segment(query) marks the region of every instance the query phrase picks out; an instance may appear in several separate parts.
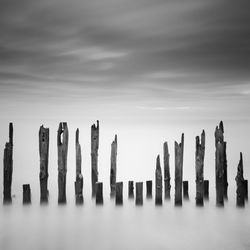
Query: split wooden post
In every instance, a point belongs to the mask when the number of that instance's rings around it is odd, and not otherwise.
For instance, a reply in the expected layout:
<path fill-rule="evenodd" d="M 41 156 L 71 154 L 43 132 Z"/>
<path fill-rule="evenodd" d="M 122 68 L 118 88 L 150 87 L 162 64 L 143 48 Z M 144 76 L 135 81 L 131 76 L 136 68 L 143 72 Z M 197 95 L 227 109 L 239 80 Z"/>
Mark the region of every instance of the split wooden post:
<path fill-rule="evenodd" d="M 143 205 L 143 182 L 136 182 L 136 199 L 135 201 L 136 205 Z"/>
<path fill-rule="evenodd" d="M 165 199 L 170 199 L 170 192 L 171 188 L 170 181 L 171 177 L 170 179 L 170 173 L 169 160 L 170 154 L 169 156 L 168 143 L 166 142 L 165 141 L 163 146 L 164 156 L 164 181 Z"/>
<path fill-rule="evenodd" d="M 116 189 L 116 180 L 117 162 L 117 135 L 115 135 L 115 138 L 111 145 L 111 161 L 110 178 L 110 194 L 111 198 L 115 197 Z"/>
<path fill-rule="evenodd" d="M 245 188 L 244 184 L 243 169 L 243 164 L 242 153 L 240 153 L 240 160 L 238 165 L 236 179 L 235 177 L 237 187 L 236 192 L 237 195 L 236 200 L 236 205 L 239 207 L 244 207 L 245 205 Z"/>
<path fill-rule="evenodd" d="M 248 200 L 248 180 L 244 180 L 245 196 L 245 200 Z"/>
<path fill-rule="evenodd" d="M 187 200 L 189 199 L 189 194 L 188 189 L 189 185 L 188 187 L 188 181 L 183 181 L 183 198 Z"/>
<path fill-rule="evenodd" d="M 96 189 L 95 187 L 96 193 L 96 204 L 98 205 L 102 205 L 103 203 L 103 183 L 101 182 L 96 182 Z"/>
<path fill-rule="evenodd" d="M 129 181 L 128 184 L 128 198 L 133 199 L 134 197 L 134 182 L 133 181 Z"/>
<path fill-rule="evenodd" d="M 205 205 L 204 204 L 203 198 L 204 200 L 204 166 L 205 146 L 205 132 L 203 129 L 201 136 L 201 140 L 199 136 L 196 136 L 196 146 L 195 159 L 196 179 L 196 205 L 201 206 Z"/>
<path fill-rule="evenodd" d="M 23 204 L 30 204 L 31 202 L 31 194 L 30 185 L 28 184 L 24 184 L 23 187 Z"/>
<path fill-rule="evenodd" d="M 79 130 L 77 127 L 75 138 L 76 159 L 76 172 L 75 189 L 75 198 L 76 204 L 83 204 L 83 176 L 81 172 L 82 157 L 81 154 L 81 146 L 79 142 Z"/>
<path fill-rule="evenodd" d="M 208 200 L 209 198 L 209 180 L 204 180 L 204 199 Z"/>
<path fill-rule="evenodd" d="M 146 181 L 146 197 L 149 199 L 153 198 L 152 197 L 152 182 L 153 181 L 150 180 Z"/>
<path fill-rule="evenodd" d="M 175 205 L 181 206 L 182 204 L 182 190 L 183 172 L 183 162 L 184 144 L 184 133 L 183 135 L 182 133 L 181 142 L 179 145 L 175 140 Z"/>
<path fill-rule="evenodd" d="M 40 182 L 40 203 L 47 203 L 48 201 L 48 176 L 48 170 L 49 150 L 49 128 L 44 128 L 44 126 L 42 125 L 39 130 L 39 146 L 40 166 L 40 172 L 39 176 Z"/>
<path fill-rule="evenodd" d="M 160 163 L 160 157 L 158 154 L 156 161 L 155 179 L 155 204 L 158 205 L 162 205 L 162 173 Z"/>
<path fill-rule="evenodd" d="M 118 182 L 116 183 L 116 187 L 115 191 L 116 189 L 115 195 L 116 199 L 115 202 L 116 200 L 116 205 L 122 205 L 123 203 L 123 182 Z"/>
<path fill-rule="evenodd" d="M 9 123 L 9 143 L 8 141 L 5 145 L 3 161 L 3 173 L 4 176 L 3 180 L 4 184 L 3 197 L 3 203 L 6 204 L 10 203 L 12 202 L 11 189 L 12 182 L 13 162 L 13 124 L 11 123 Z"/>
<path fill-rule="evenodd" d="M 67 163 L 68 143 L 68 130 L 67 123 L 65 122 L 61 122 L 58 129 L 57 133 L 57 137 L 58 157 L 58 203 L 61 204 L 66 203 L 66 181 L 67 167 Z"/>
<path fill-rule="evenodd" d="M 99 139 L 99 122 L 97 119 L 97 125 L 93 124 L 91 127 L 91 170 L 92 188 L 92 197 L 95 197 L 96 193 L 96 182 L 98 182 L 98 157 Z"/>

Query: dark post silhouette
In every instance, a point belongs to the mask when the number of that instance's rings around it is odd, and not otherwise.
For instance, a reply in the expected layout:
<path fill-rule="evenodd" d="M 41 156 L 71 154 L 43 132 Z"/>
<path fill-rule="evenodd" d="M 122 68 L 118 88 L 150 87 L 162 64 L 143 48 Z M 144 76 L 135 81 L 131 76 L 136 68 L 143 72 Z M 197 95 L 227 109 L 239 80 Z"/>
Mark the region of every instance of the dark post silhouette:
<path fill-rule="evenodd" d="M 13 162 L 13 124 L 11 123 L 9 123 L 9 143 L 8 141 L 5 145 L 3 161 L 3 180 L 4 184 L 3 197 L 3 203 L 5 204 L 10 203 L 12 202 L 11 189 L 12 182 Z"/>
<path fill-rule="evenodd" d="M 143 205 L 143 182 L 136 182 L 136 199 L 135 201 L 136 205 Z"/>
<path fill-rule="evenodd" d="M 243 173 L 243 164 L 242 153 L 240 153 L 240 160 L 238 165 L 236 179 L 235 177 L 237 187 L 236 192 L 237 196 L 236 201 L 236 205 L 239 207 L 244 207 L 245 205 L 245 189 Z"/>
<path fill-rule="evenodd" d="M 28 184 L 24 184 L 23 187 L 23 204 L 30 204 L 31 202 L 31 194 L 30 185 Z"/>
<path fill-rule="evenodd" d="M 209 198 L 209 180 L 204 180 L 204 199 L 208 200 Z"/>
<path fill-rule="evenodd" d="M 163 146 L 164 156 L 164 183 L 165 193 L 164 191 L 165 195 L 165 199 L 170 199 L 170 192 L 171 188 L 170 181 L 171 177 L 170 179 L 170 173 L 169 160 L 170 154 L 169 156 L 168 143 L 166 142 L 165 141 Z"/>
<path fill-rule="evenodd" d="M 204 166 L 205 146 L 205 132 L 203 129 L 201 136 L 201 141 L 198 135 L 196 138 L 196 148 L 195 159 L 196 179 L 196 205 L 201 206 L 205 205 L 204 204 L 203 200 L 204 196 Z"/>
<path fill-rule="evenodd" d="M 188 181 L 183 181 L 183 198 L 186 200 L 190 199 L 189 198 L 188 185 Z"/>
<path fill-rule="evenodd" d="M 39 130 L 39 146 L 40 166 L 40 172 L 39 176 L 40 182 L 40 203 L 47 203 L 48 201 L 48 190 L 47 186 L 48 180 L 48 169 L 49 149 L 49 128 L 44 128 L 44 126 L 42 125 Z"/>
<path fill-rule="evenodd" d="M 96 182 L 98 182 L 98 157 L 99 139 L 99 122 L 97 119 L 97 125 L 93 124 L 91 127 L 91 168 L 92 188 L 92 197 L 95 197 L 96 192 L 95 187 L 96 189 Z"/>
<path fill-rule="evenodd" d="M 175 205 L 177 205 L 181 206 L 182 204 L 182 190 L 183 172 L 183 162 L 184 144 L 184 134 L 182 134 L 181 141 L 181 142 L 179 145 L 175 140 Z"/>
<path fill-rule="evenodd" d="M 146 197 L 149 199 L 153 198 L 152 197 L 152 182 L 153 181 L 150 180 L 146 181 Z"/>
<path fill-rule="evenodd" d="M 155 179 L 155 204 L 158 205 L 162 205 L 162 173 L 160 163 L 160 157 L 158 154 L 156 161 Z"/>
<path fill-rule="evenodd" d="M 115 135 L 115 138 L 111 145 L 111 161 L 110 178 L 110 196 L 113 198 L 115 196 L 116 190 L 116 180 L 117 162 L 117 135 Z"/>
<path fill-rule="evenodd" d="M 245 196 L 245 200 L 248 200 L 248 180 L 244 180 Z"/>
<path fill-rule="evenodd" d="M 116 200 L 116 205 L 122 205 L 123 203 L 123 182 L 117 182 L 116 185 L 116 190 L 115 195 L 116 199 L 115 202 Z"/>
<path fill-rule="evenodd" d="M 57 137 L 58 157 L 58 203 L 61 204 L 66 203 L 66 183 L 67 163 L 68 143 L 68 130 L 67 123 L 65 122 L 61 122 L 58 129 L 57 133 Z"/>
<path fill-rule="evenodd" d="M 133 181 L 129 181 L 128 184 L 128 197 L 131 199 L 135 198 L 134 197 L 134 182 Z"/>
<path fill-rule="evenodd" d="M 81 165 L 82 161 L 81 150 L 81 146 L 79 142 L 79 130 L 77 127 L 75 138 L 76 159 L 76 172 L 75 189 L 75 194 L 76 204 L 83 204 L 83 176 L 81 172 Z"/>
<path fill-rule="evenodd" d="M 103 203 L 103 183 L 101 182 L 96 182 L 96 189 L 95 187 L 96 193 L 96 204 L 98 205 L 102 205 Z"/>

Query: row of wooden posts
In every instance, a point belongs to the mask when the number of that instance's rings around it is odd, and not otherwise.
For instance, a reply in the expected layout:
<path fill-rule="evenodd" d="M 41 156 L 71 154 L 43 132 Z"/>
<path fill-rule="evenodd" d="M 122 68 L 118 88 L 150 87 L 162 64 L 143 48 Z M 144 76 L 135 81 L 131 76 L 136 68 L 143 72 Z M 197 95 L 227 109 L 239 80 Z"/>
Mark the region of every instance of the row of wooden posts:
<path fill-rule="evenodd" d="M 227 190 L 228 190 L 226 144 L 224 140 L 224 128 L 222 120 L 215 130 L 215 162 L 216 184 L 216 203 L 219 207 L 224 205 L 224 199 L 228 198 Z M 68 143 L 68 131 L 67 122 L 59 123 L 57 134 L 58 162 L 58 203 L 62 204 L 66 203 L 66 183 L 67 165 Z M 196 171 L 196 205 L 200 206 L 204 206 L 204 199 L 209 199 L 209 181 L 204 179 L 205 136 L 205 131 L 203 130 L 201 136 L 196 137 L 195 167 Z M 44 128 L 42 124 L 39 130 L 40 180 L 40 203 L 48 203 L 48 173 L 49 151 L 49 128 Z M 92 197 L 96 197 L 96 204 L 103 204 L 103 183 L 98 182 L 98 159 L 99 137 L 99 120 L 91 126 L 91 168 L 92 190 Z M 164 154 L 164 176 L 162 174 L 159 154 L 156 159 L 155 182 L 155 205 L 162 205 L 163 182 L 162 178 L 164 177 L 164 189 L 165 199 L 170 199 L 170 189 L 171 191 L 168 142 L 164 142 L 163 148 Z M 182 198 L 188 198 L 188 181 L 183 181 L 184 134 L 182 134 L 180 143 L 175 142 L 175 206 L 182 206 Z M 9 123 L 9 140 L 5 145 L 3 162 L 4 166 L 4 183 L 3 200 L 4 204 L 12 202 L 11 188 L 13 167 L 13 124 Z M 117 205 L 123 203 L 123 182 L 116 182 L 117 162 L 117 134 L 111 145 L 110 191 L 110 196 L 115 199 Z M 75 137 L 76 163 L 75 196 L 76 204 L 83 204 L 83 176 L 81 172 L 81 165 L 82 161 L 81 152 L 81 147 L 79 143 L 79 129 L 77 129 Z M 240 160 L 238 165 L 236 179 L 236 191 L 237 195 L 236 202 L 237 206 L 244 206 L 248 196 L 248 181 L 243 178 L 243 166 L 242 153 L 240 153 Z M 143 182 L 137 182 L 135 186 L 136 188 L 136 197 L 135 202 L 138 206 L 143 204 Z M 29 184 L 23 184 L 23 203 L 31 203 L 31 192 Z M 134 198 L 134 181 L 128 181 L 128 198 Z M 146 181 L 147 198 L 152 198 L 152 180 Z"/>

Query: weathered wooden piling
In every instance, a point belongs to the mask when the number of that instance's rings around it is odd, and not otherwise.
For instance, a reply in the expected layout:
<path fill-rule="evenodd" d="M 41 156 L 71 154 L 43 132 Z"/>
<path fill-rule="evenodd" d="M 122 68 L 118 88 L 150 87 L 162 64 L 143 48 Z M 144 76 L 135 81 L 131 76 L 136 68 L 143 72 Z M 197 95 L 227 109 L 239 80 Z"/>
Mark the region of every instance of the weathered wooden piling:
<path fill-rule="evenodd" d="M 68 130 L 67 123 L 65 122 L 61 122 L 58 129 L 57 134 L 57 138 L 58 158 L 58 203 L 61 204 L 66 203 L 66 183 L 67 163 L 68 143 Z"/>
<path fill-rule="evenodd" d="M 217 206 L 224 206 L 225 188 L 226 186 L 227 188 L 227 181 L 225 178 L 225 169 L 226 171 L 225 162 L 225 158 L 226 152 L 225 147 L 226 149 L 226 144 L 224 141 L 224 131 L 223 122 L 221 121 L 219 125 L 220 126 L 216 126 L 215 135 L 215 145 L 216 149 L 215 156 L 215 160 L 216 180 L 216 202 Z"/>
<path fill-rule="evenodd" d="M 79 130 L 77 127 L 75 138 L 76 159 L 76 172 L 75 189 L 75 196 L 76 204 L 83 204 L 83 176 L 81 172 L 82 157 L 81 154 L 81 146 L 79 142 Z"/>
<path fill-rule="evenodd" d="M 115 135 L 115 138 L 111 145 L 111 161 L 110 178 L 110 195 L 112 199 L 115 195 L 116 191 L 116 180 L 117 162 L 117 135 Z"/>
<path fill-rule="evenodd" d="M 96 193 L 96 189 L 95 191 L 96 186 L 96 182 L 98 182 L 98 157 L 99 139 L 99 122 L 97 119 L 97 125 L 93 124 L 91 127 L 91 170 L 92 188 L 92 197 L 95 197 Z"/>
<path fill-rule="evenodd" d="M 47 186 L 48 180 L 48 169 L 49 149 L 49 128 L 44 128 L 44 126 L 42 125 L 39 130 L 39 146 L 40 166 L 40 172 L 39 176 L 40 182 L 40 203 L 47 203 L 48 201 L 48 190 Z"/>
<path fill-rule="evenodd" d="M 169 160 L 170 154 L 169 156 L 168 143 L 166 142 L 165 141 L 163 146 L 164 158 L 164 181 L 165 199 L 170 199 L 170 192 L 171 188 L 170 181 L 171 177 L 170 179 L 170 173 Z"/>
<path fill-rule="evenodd" d="M 236 200 L 236 205 L 239 207 L 244 207 L 245 205 L 245 189 L 243 173 L 243 164 L 242 153 L 240 153 L 240 160 L 238 165 L 236 179 L 235 177 L 237 187 L 236 192 L 237 195 Z"/>
<path fill-rule="evenodd" d="M 116 205 L 122 205 L 123 203 L 123 182 L 118 182 L 117 181 L 115 190 L 115 194 L 116 200 L 115 198 Z"/>
<path fill-rule="evenodd" d="M 155 204 L 158 205 L 162 205 L 162 173 L 160 163 L 160 157 L 158 154 L 156 161 L 155 179 Z"/>
<path fill-rule="evenodd" d="M 209 180 L 204 180 L 204 199 L 208 200 L 209 198 Z"/>
<path fill-rule="evenodd" d="M 182 189 L 183 171 L 183 162 L 184 144 L 184 134 L 182 134 L 181 141 L 181 142 L 179 145 L 175 140 L 175 205 L 182 205 Z"/>
<path fill-rule="evenodd" d="M 146 197 L 149 199 L 153 198 L 152 197 L 152 182 L 153 181 L 150 180 L 146 181 Z"/>
<path fill-rule="evenodd" d="M 201 206 L 205 205 L 204 204 L 203 198 L 204 200 L 204 166 L 205 146 L 205 132 L 203 129 L 201 136 L 201 140 L 199 136 L 196 136 L 196 146 L 195 159 L 196 179 L 196 205 Z"/>
<path fill-rule="evenodd" d="M 188 187 L 188 181 L 183 181 L 183 198 L 187 200 L 189 199 L 189 193 L 188 189 L 189 185 Z"/>
<path fill-rule="evenodd" d="M 31 194 L 30 185 L 28 184 L 24 184 L 23 187 L 23 204 L 30 204 L 31 202 Z"/>
<path fill-rule="evenodd" d="M 3 161 L 3 179 L 4 185 L 3 196 L 3 203 L 5 204 L 10 203 L 12 202 L 11 189 L 12 182 L 13 162 L 13 124 L 11 123 L 9 123 L 9 143 L 8 141 L 5 145 Z"/>
<path fill-rule="evenodd" d="M 133 199 L 134 197 L 134 182 L 133 181 L 129 181 L 128 184 L 128 198 Z"/>
<path fill-rule="evenodd" d="M 244 180 L 245 196 L 245 200 L 248 200 L 248 180 Z"/>
<path fill-rule="evenodd" d="M 135 201 L 136 205 L 143 205 L 143 182 L 136 182 L 136 199 Z"/>
<path fill-rule="evenodd" d="M 103 203 L 103 183 L 101 182 L 96 182 L 96 189 L 95 187 L 96 193 L 96 204 L 98 205 L 102 205 Z"/>

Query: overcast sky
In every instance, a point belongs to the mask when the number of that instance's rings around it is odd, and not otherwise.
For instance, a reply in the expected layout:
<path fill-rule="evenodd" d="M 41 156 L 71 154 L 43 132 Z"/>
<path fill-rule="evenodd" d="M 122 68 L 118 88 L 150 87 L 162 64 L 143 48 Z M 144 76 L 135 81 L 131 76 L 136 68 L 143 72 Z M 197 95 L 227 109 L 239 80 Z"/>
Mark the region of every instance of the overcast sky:
<path fill-rule="evenodd" d="M 174 118 L 183 117 L 201 117 L 205 119 L 248 119 L 250 115 L 250 14 L 250 2 L 246 0 L 91 0 L 44 0 L 40 1 L 28 0 L 2 0 L 0 11 L 0 117 L 20 115 L 20 111 L 28 116 L 39 114 L 46 116 L 65 112 L 69 115 L 78 107 L 81 111 L 81 115 L 87 115 L 94 111 L 98 115 L 122 119 L 122 117 L 139 116 L 145 117 L 170 115 Z M 41 112 L 45 106 L 46 112 Z"/>

